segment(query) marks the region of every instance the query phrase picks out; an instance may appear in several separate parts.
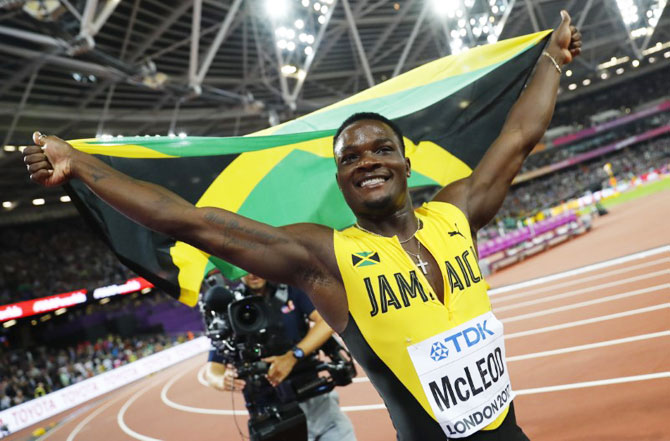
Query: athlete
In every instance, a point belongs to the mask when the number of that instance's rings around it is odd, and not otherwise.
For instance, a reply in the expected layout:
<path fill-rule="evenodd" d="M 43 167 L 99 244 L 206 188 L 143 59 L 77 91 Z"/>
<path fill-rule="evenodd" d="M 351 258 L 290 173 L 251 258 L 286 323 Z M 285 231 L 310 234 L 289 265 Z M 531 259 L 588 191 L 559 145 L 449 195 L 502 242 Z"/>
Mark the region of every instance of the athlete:
<path fill-rule="evenodd" d="M 125 176 L 92 156 L 76 150 L 57 137 L 33 134 L 35 145 L 23 150 L 31 180 L 46 186 L 60 185 L 71 179 L 79 179 L 108 204 L 142 225 L 190 244 L 264 278 L 295 286 L 305 291 L 328 324 L 341 335 L 383 399 L 400 440 L 442 440 L 460 438 L 475 440 L 527 440 L 516 424 L 502 341 L 502 326 L 492 314 L 472 241 L 475 233 L 495 215 L 523 161 L 543 135 L 553 114 L 562 66 L 571 62 L 581 51 L 581 34 L 571 25 L 568 13 L 562 10 L 562 20 L 539 59 L 532 79 L 510 111 L 500 134 L 470 176 L 445 186 L 432 201 L 413 211 L 406 181 L 412 170 L 405 155 L 402 134 L 392 122 L 376 114 L 355 115 L 343 123 L 333 140 L 337 183 L 357 219 L 356 226 L 339 232 L 317 224 L 298 224 L 275 228 L 218 208 L 193 206 L 165 188 Z"/>

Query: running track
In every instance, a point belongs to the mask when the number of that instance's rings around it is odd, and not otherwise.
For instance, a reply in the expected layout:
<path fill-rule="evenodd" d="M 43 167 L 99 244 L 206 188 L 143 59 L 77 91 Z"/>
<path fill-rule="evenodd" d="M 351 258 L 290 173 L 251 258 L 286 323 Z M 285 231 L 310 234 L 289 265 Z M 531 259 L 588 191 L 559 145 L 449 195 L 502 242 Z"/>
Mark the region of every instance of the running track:
<path fill-rule="evenodd" d="M 670 441 L 670 228 L 667 221 L 670 217 L 669 195 L 664 192 L 615 208 L 610 215 L 596 221 L 594 231 L 492 276 L 488 281 L 494 286 L 503 286 L 491 291 L 492 308 L 505 325 L 507 354 L 520 424 L 532 440 L 593 440 Z M 202 384 L 201 370 L 206 358 L 203 354 L 51 420 L 59 423 L 39 439 L 52 441 L 95 440 L 241 440 L 235 422 L 246 435 L 246 415 L 232 415 L 232 409 L 243 409 L 241 395 L 213 391 Z M 352 385 L 339 389 L 342 405 L 354 423 L 358 439 L 362 441 L 385 441 L 395 439 L 393 428 L 377 394 L 365 377 L 359 376 Z M 31 429 L 26 429 L 8 439 L 28 439 Z"/>

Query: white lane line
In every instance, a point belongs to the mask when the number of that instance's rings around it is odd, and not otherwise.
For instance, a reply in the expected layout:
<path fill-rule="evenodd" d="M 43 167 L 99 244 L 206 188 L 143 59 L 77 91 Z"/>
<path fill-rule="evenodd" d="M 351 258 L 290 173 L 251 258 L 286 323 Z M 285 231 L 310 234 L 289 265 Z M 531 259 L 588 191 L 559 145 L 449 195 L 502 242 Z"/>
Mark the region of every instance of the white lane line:
<path fill-rule="evenodd" d="M 492 304 L 506 302 L 513 299 L 526 297 L 548 291 L 566 287 L 591 281 L 609 277 L 613 275 L 617 275 L 643 268 L 653 267 L 663 263 L 670 263 L 670 258 L 664 258 L 627 267 L 623 269 L 618 269 L 611 271 L 600 273 L 589 277 L 579 278 L 564 282 L 555 284 L 550 284 L 546 286 L 516 294 L 492 298 L 491 301 Z"/>
<path fill-rule="evenodd" d="M 556 325 L 539 328 L 507 334 L 505 334 L 505 340 L 532 335 L 559 330 L 585 325 L 610 320 L 656 311 L 658 310 L 670 308 L 670 302 L 661 304 L 612 314 L 600 316 L 588 319 L 564 323 Z"/>
<path fill-rule="evenodd" d="M 518 321 L 547 315 L 593 305 L 603 303 L 650 293 L 670 288 L 670 283 L 666 283 L 657 286 L 641 289 L 620 294 L 613 295 L 596 299 L 543 310 L 511 317 L 500 319 L 501 322 L 505 323 L 509 323 Z"/>
<path fill-rule="evenodd" d="M 114 399 L 110 400 L 109 402 L 93 411 L 76 426 L 70 433 L 66 441 L 73 441 L 79 433 L 90 421 L 112 405 L 116 403 L 126 396 L 122 395 Z"/>
<path fill-rule="evenodd" d="M 490 296 L 494 296 L 502 293 L 537 285 L 561 279 L 612 266 L 617 265 L 631 261 L 641 259 L 670 251 L 670 244 L 653 249 L 609 260 L 567 271 L 551 275 L 541 277 L 522 282 L 509 285 L 493 289 L 488 291 Z"/>
<path fill-rule="evenodd" d="M 209 387 L 209 385 L 207 381 L 205 380 L 204 375 L 205 370 L 207 366 L 208 365 L 204 365 L 198 370 L 197 375 L 198 382 L 202 385 L 206 387 Z"/>
<path fill-rule="evenodd" d="M 670 269 L 668 269 L 631 277 L 624 279 L 590 287 L 575 290 L 552 295 L 537 299 L 524 301 L 505 306 L 495 307 L 494 309 L 496 313 L 519 308 L 548 302 L 552 301 L 600 291 L 609 288 L 627 284 L 660 276 L 670 274 Z"/>
<path fill-rule="evenodd" d="M 173 378 L 165 384 L 161 391 L 161 401 L 168 406 L 177 410 L 186 412 L 210 415 L 248 415 L 247 410 L 232 410 L 209 408 L 203 408 L 184 405 L 175 402 L 169 399 L 167 395 L 169 389 L 174 383 L 188 372 L 187 371 Z"/>
<path fill-rule="evenodd" d="M 670 336 L 670 331 L 661 331 L 658 332 L 617 339 L 610 340 L 594 343 L 568 347 L 558 349 L 533 353 L 515 356 L 507 357 L 508 362 L 518 361 L 562 354 L 593 349 L 627 343 L 650 339 Z"/>
<path fill-rule="evenodd" d="M 49 428 L 47 432 L 36 439 L 35 441 L 42 441 L 47 439 L 54 434 L 60 430 L 69 422 L 76 419 L 80 416 L 85 414 L 93 409 L 100 403 L 106 401 L 104 396 L 95 402 L 91 402 L 67 415 L 63 419 L 56 422 L 56 426 Z"/>
<path fill-rule="evenodd" d="M 599 380 L 584 382 L 559 385 L 527 389 L 515 391 L 517 395 L 527 395 L 550 392 L 593 387 L 607 385 L 618 384 L 666 378 L 670 378 L 670 372 L 657 372 L 659 373 L 646 374 L 633 376 L 613 378 L 603 380 Z"/>
<path fill-rule="evenodd" d="M 137 439 L 141 441 L 162 441 L 162 440 L 143 435 L 133 430 L 128 427 L 124 420 L 125 413 L 132 403 L 144 393 L 156 384 L 158 382 L 155 382 L 150 385 L 146 387 L 142 388 L 131 397 L 122 407 L 117 414 L 117 423 L 123 432 L 124 432 L 129 436 L 133 438 Z"/>

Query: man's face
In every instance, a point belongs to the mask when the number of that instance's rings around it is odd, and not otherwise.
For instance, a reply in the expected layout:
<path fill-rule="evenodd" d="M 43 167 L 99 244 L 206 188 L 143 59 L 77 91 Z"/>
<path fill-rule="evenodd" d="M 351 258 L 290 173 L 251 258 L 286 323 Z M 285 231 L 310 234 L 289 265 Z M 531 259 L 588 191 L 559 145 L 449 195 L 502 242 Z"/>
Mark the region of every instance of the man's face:
<path fill-rule="evenodd" d="M 268 282 L 264 279 L 253 274 L 249 273 L 241 278 L 243 283 L 250 289 L 257 292 L 262 292 Z"/>
<path fill-rule="evenodd" d="M 394 131 L 385 123 L 375 120 L 362 120 L 351 124 L 342 131 L 334 147 L 334 152 L 337 168 L 337 181 L 347 203 L 357 215 L 379 216 L 391 213 L 399 209 L 405 204 L 407 196 L 407 180 L 410 170 L 410 162 L 403 154 L 400 141 Z"/>

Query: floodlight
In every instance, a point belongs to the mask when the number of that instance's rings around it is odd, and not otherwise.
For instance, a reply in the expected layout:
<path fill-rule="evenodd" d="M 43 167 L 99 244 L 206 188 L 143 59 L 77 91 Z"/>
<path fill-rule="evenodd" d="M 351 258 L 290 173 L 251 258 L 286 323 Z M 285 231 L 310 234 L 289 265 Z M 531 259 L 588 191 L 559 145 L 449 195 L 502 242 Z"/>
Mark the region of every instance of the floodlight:
<path fill-rule="evenodd" d="M 280 18 L 284 17 L 287 13 L 288 7 L 286 0 L 265 0 L 265 7 L 266 11 L 271 18 Z"/>

